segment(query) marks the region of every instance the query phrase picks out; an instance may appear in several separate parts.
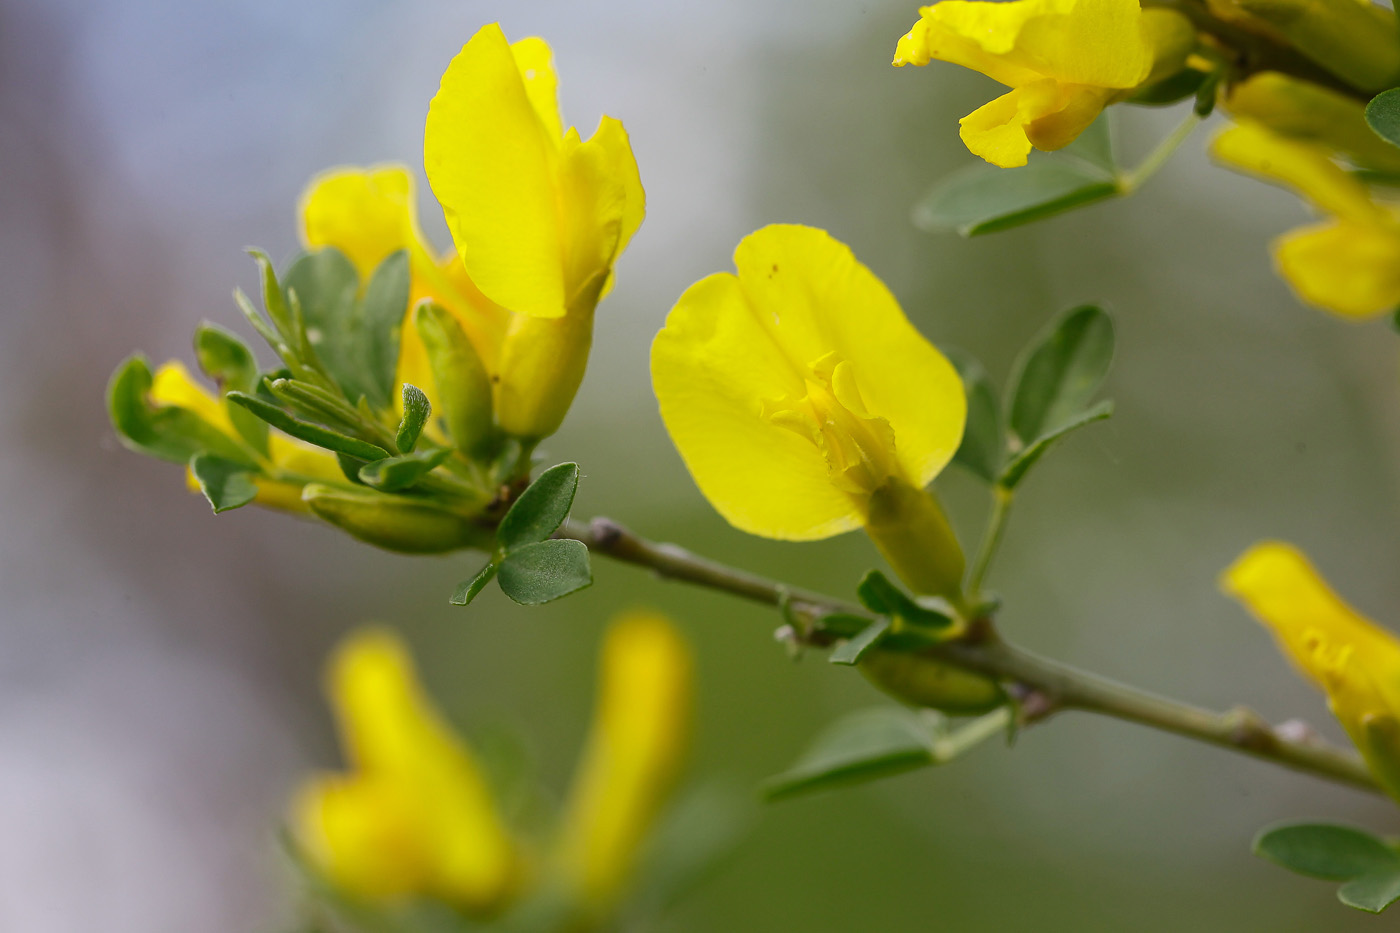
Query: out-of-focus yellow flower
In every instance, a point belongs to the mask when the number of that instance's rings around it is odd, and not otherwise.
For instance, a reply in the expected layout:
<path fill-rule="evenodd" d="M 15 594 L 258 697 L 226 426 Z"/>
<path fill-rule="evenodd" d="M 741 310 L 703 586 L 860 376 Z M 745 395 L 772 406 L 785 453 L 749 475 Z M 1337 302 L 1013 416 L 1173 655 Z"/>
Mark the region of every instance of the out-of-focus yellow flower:
<path fill-rule="evenodd" d="M 1111 103 L 1131 89 L 1179 69 L 1194 42 L 1194 32 L 1181 15 L 1167 10 L 1142 10 L 1137 0 L 1012 0 L 1006 3 L 983 0 L 947 0 L 920 9 L 921 18 L 897 44 L 894 65 L 924 65 L 935 59 L 970 67 L 1013 89 L 961 119 L 961 137 L 971 152 L 1000 167 L 1025 166 L 1030 149 L 1055 150 L 1069 144 Z"/>
<path fill-rule="evenodd" d="M 1221 588 L 1244 603 L 1259 620 L 1272 631 L 1281 648 L 1303 675 L 1326 693 L 1331 710 L 1361 752 L 1378 781 L 1393 796 L 1400 800 L 1400 639 L 1356 612 L 1327 585 L 1302 553 L 1288 543 L 1262 542 L 1249 549 L 1222 575 Z"/>
<path fill-rule="evenodd" d="M 425 165 L 429 181 L 442 206 L 456 247 L 446 258 L 437 259 L 417 226 L 412 178 L 401 165 L 335 169 L 315 179 L 301 200 L 306 245 L 338 247 L 357 264 L 363 281 L 388 254 L 406 248 L 411 258 L 413 301 L 430 296 L 454 314 L 492 378 L 495 421 L 504 432 L 535 441 L 558 429 L 583 378 L 591 343 L 595 306 L 612 284 L 613 265 L 643 220 L 644 194 L 625 130 L 619 121 L 605 115 L 593 137 L 584 142 L 575 128 L 564 132 L 556 101 L 557 78 L 548 44 L 536 37 L 509 44 L 497 24 L 481 29 L 450 63 L 431 105 L 425 129 Z M 404 327 L 398 377 L 436 395 L 426 353 L 413 327 Z"/>
<path fill-rule="evenodd" d="M 691 651 L 669 620 L 652 612 L 634 612 L 618 618 L 606 632 L 592 730 L 557 830 L 544 848 L 521 840 L 507 827 L 468 747 L 453 733 L 419 687 L 406 648 L 384 629 L 365 629 L 348 636 L 329 662 L 326 687 L 340 727 L 350 771 L 312 778 L 294 800 L 292 818 L 296 835 L 309 862 L 343 893 L 380 904 L 421 898 L 451 902 L 474 917 L 507 910 L 521 898 L 540 891 L 583 923 L 601 922 L 623 897 L 644 840 L 674 786 L 689 740 L 693 681 Z M 548 850 L 538 865 L 530 865 L 526 852 Z"/>
<path fill-rule="evenodd" d="M 368 900 L 398 900 L 421 896 L 447 901 L 475 914 L 487 914 L 505 904 L 520 879 L 521 864 L 515 845 L 499 815 L 486 783 L 468 749 L 455 736 L 418 687 L 410 657 L 398 639 L 386 630 L 370 629 L 352 634 L 338 649 L 329 665 L 326 689 L 334 709 L 352 771 L 313 779 L 295 800 L 293 816 L 297 836 L 311 861 L 341 890 Z"/>
<path fill-rule="evenodd" d="M 692 693 L 692 663 L 688 647 L 668 620 L 651 612 L 635 612 L 621 617 L 608 631 L 601 658 L 599 686 L 591 732 L 567 802 L 555 852 L 555 867 L 570 898 L 595 915 L 611 908 L 628 881 L 642 842 L 674 785 L 688 743 Z"/>
<path fill-rule="evenodd" d="M 1287 138 L 1253 122 L 1242 122 L 1220 133 L 1212 143 L 1212 155 L 1234 168 L 1290 189 L 1331 217 L 1331 221 L 1294 230 L 1277 239 L 1273 247 L 1279 271 L 1304 301 L 1346 317 L 1364 318 L 1394 310 L 1400 303 L 1400 219 L 1393 210 L 1374 201 L 1365 185 L 1332 161 L 1330 150 L 1319 145 Z"/>
<path fill-rule="evenodd" d="M 253 478 L 258 490 L 255 502 L 264 506 L 299 512 L 308 511 L 301 497 L 303 483 L 315 480 L 343 481 L 343 474 L 335 457 L 322 450 L 270 430 L 268 437 L 268 452 L 265 459 L 248 450 L 250 457 L 260 460 L 269 472 L 286 474 L 286 481 L 261 477 Z M 149 394 L 151 402 L 157 405 L 180 407 L 189 410 L 238 444 L 239 435 L 230 419 L 227 406 L 196 380 L 181 362 L 172 360 L 165 363 L 154 373 Z M 199 486 L 187 469 L 187 484 L 198 493 Z"/>
<path fill-rule="evenodd" d="M 717 273 L 695 283 L 682 295 L 653 344 L 650 369 L 663 420 L 700 490 L 729 522 L 744 531 L 777 539 L 813 540 L 865 526 L 907 583 L 923 592 L 948 593 L 950 578 L 961 576 L 962 556 L 939 510 L 921 490 L 946 466 L 960 443 L 966 415 L 965 394 L 956 370 L 909 322 L 890 292 L 845 246 L 820 229 L 773 224 L 742 240 L 733 257 L 739 274 Z M 940 565 L 939 581 L 910 579 L 916 563 Z"/>
<path fill-rule="evenodd" d="M 1258 123 L 1275 132 L 1298 141 L 1309 142 L 1337 151 L 1356 164 L 1383 171 L 1400 172 L 1400 149 L 1380 138 L 1365 121 L 1365 105 L 1359 100 L 1309 81 L 1278 72 L 1264 70 L 1234 85 L 1223 102 L 1225 108 L 1237 121 Z"/>

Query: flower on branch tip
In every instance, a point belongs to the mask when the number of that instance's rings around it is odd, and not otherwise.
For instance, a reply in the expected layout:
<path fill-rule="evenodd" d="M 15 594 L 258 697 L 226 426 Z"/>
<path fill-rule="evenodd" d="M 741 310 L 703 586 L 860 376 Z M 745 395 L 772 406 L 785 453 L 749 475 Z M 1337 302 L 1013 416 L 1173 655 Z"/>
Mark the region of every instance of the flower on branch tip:
<path fill-rule="evenodd" d="M 928 484 L 950 460 L 960 443 L 966 415 L 965 390 L 953 366 L 912 326 L 885 285 L 842 244 L 820 229 L 794 225 L 771 225 L 745 237 L 733 254 L 738 274 L 716 273 L 695 283 L 681 296 L 652 345 L 652 380 L 666 428 L 700 489 L 724 518 L 741 530 L 771 538 L 802 541 L 823 538 L 867 524 L 873 495 L 892 482 L 917 488 Z"/>
<path fill-rule="evenodd" d="M 308 510 L 302 499 L 303 486 L 307 481 L 326 480 L 341 482 L 343 474 L 335 457 L 320 449 L 275 431 L 268 431 L 266 456 L 249 449 L 243 442 L 230 417 L 228 405 L 195 379 L 182 363 L 172 359 L 160 366 L 153 375 L 149 397 L 155 406 L 174 406 L 191 412 L 224 435 L 265 470 L 264 475 L 251 476 L 258 493 L 253 501 L 260 505 L 289 511 L 304 512 Z M 199 492 L 199 485 L 187 468 L 187 484 L 194 492 Z"/>
<path fill-rule="evenodd" d="M 1273 249 L 1278 271 L 1304 301 L 1347 318 L 1366 318 L 1394 310 L 1400 303 L 1400 217 L 1395 210 L 1374 200 L 1365 184 L 1334 162 L 1330 149 L 1316 143 L 1289 138 L 1252 121 L 1243 121 L 1223 131 L 1212 141 L 1211 155 L 1232 168 L 1292 190 L 1329 217 L 1329 221 L 1288 232 L 1274 242 Z"/>
<path fill-rule="evenodd" d="M 1330 709 L 1362 754 L 1375 777 L 1388 793 L 1400 800 L 1400 639 L 1355 611 L 1333 591 L 1299 550 L 1282 542 L 1261 542 L 1248 549 L 1221 577 L 1223 591 L 1241 601 L 1273 633 L 1282 650 L 1305 677 L 1326 693 Z"/>
<path fill-rule="evenodd" d="M 1181 14 L 1165 9 L 1142 10 L 1137 0 L 946 0 L 920 9 L 920 19 L 897 44 L 893 65 L 924 65 L 935 59 L 962 65 L 987 75 L 1012 89 L 960 120 L 960 134 L 969 151 L 1003 168 L 1025 165 L 1031 148 L 1052 151 L 1068 145 L 1099 116 L 1104 107 L 1141 85 L 1164 78 L 1179 70 L 1195 42 L 1194 30 Z"/>
<path fill-rule="evenodd" d="M 342 893 L 366 903 L 389 904 L 425 899 L 449 903 L 473 918 L 503 913 L 536 891 L 563 899 L 573 913 L 595 922 L 617 906 L 645 838 L 674 785 L 687 744 L 692 683 L 690 650 L 670 622 L 654 613 L 635 612 L 617 619 L 606 632 L 592 732 L 564 812 L 549 841 L 525 837 L 507 822 L 471 748 L 448 725 L 421 688 L 406 646 L 388 630 L 373 627 L 350 634 L 328 664 L 326 687 L 339 727 L 350 770 L 314 777 L 299 793 L 291 809 L 295 836 L 307 861 Z"/>

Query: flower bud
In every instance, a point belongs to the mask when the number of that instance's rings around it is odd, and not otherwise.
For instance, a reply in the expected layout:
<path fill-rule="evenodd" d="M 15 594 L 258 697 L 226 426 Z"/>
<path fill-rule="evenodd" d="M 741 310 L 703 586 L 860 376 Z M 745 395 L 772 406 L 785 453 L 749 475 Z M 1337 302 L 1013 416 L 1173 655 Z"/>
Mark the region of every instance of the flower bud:
<path fill-rule="evenodd" d="M 308 484 L 303 491 L 303 499 L 317 516 L 339 527 L 358 539 L 388 550 L 404 553 L 440 553 L 473 546 L 485 550 L 491 547 L 493 536 L 490 528 L 470 518 L 423 501 L 407 497 L 339 488 L 321 484 Z"/>
<path fill-rule="evenodd" d="M 1006 697 L 998 683 L 991 679 L 918 654 L 877 650 L 866 653 L 859 662 L 859 668 L 869 681 L 884 692 L 904 702 L 957 715 L 970 715 L 989 711 L 1005 702 Z"/>
<path fill-rule="evenodd" d="M 1185 65 L 1187 58 L 1197 45 L 1197 35 L 1194 25 L 1179 11 L 1161 7 L 1152 7 L 1142 10 L 1144 32 L 1152 51 L 1152 69 L 1143 84 L 1148 85 L 1165 79 L 1179 72 Z"/>
<path fill-rule="evenodd" d="M 962 602 L 961 581 L 965 566 L 964 554 L 946 517 L 933 494 L 919 489 L 898 478 L 892 478 L 870 495 L 866 532 L 894 571 L 915 593 L 945 597 L 956 606 Z"/>
<path fill-rule="evenodd" d="M 1236 118 L 1253 120 L 1284 136 L 1320 144 L 1342 153 L 1358 164 L 1385 171 L 1400 171 L 1400 150 L 1378 137 L 1366 122 L 1364 105 L 1357 100 L 1316 84 L 1276 72 L 1260 72 L 1232 88 L 1225 102 L 1226 109 Z"/>
<path fill-rule="evenodd" d="M 591 346 L 595 304 L 607 279 L 599 277 L 592 280 L 563 317 L 549 318 L 514 314 L 507 329 L 501 352 L 495 399 L 498 423 L 504 432 L 523 439 L 536 440 L 552 434 L 559 428 L 583 379 Z"/>
<path fill-rule="evenodd" d="M 476 350 L 455 317 L 441 305 L 431 300 L 424 300 L 415 307 L 413 317 L 415 328 L 426 350 L 437 396 L 432 399 L 447 426 L 454 445 L 469 455 L 482 455 L 489 447 L 494 435 L 491 380 Z"/>

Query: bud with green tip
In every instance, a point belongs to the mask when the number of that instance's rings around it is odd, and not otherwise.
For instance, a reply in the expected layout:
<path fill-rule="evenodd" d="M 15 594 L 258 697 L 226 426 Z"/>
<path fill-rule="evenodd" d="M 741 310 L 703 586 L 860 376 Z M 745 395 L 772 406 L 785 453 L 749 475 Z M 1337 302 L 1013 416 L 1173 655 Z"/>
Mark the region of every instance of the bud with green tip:
<path fill-rule="evenodd" d="M 320 484 L 308 484 L 303 491 L 303 499 L 314 514 L 363 541 L 391 551 L 420 554 L 446 552 L 466 548 L 491 549 L 493 538 L 492 529 L 476 520 L 417 498 L 341 488 Z"/>

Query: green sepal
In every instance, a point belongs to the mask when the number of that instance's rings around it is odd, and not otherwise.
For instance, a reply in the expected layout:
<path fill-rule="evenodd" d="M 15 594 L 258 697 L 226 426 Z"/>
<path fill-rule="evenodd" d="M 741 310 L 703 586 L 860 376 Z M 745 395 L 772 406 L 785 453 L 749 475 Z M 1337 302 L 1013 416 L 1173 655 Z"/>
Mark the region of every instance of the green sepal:
<path fill-rule="evenodd" d="M 239 392 L 235 392 L 228 395 L 230 401 L 247 409 L 272 426 L 287 434 L 322 448 L 368 461 L 378 460 L 390 456 L 387 451 L 375 445 L 296 418 L 274 405 L 258 397 Z"/>
<path fill-rule="evenodd" d="M 499 524 L 497 532 L 498 547 L 507 554 L 520 547 L 542 541 L 550 537 L 568 516 L 576 493 L 579 479 L 579 468 L 577 463 L 567 462 L 556 465 L 541 473 L 531 485 L 517 498 Z"/>
<path fill-rule="evenodd" d="M 189 463 L 189 470 L 216 514 L 241 507 L 254 500 L 258 490 L 253 478 L 257 473 L 245 464 L 232 461 L 207 453 L 199 453 L 192 457 Z"/>
<path fill-rule="evenodd" d="M 1393 88 L 1381 92 L 1371 99 L 1365 110 L 1365 117 L 1368 124 L 1378 136 L 1393 145 L 1400 146 L 1400 88 Z"/>
<path fill-rule="evenodd" d="M 981 363 L 967 352 L 952 347 L 942 349 L 945 355 L 958 371 L 963 383 L 967 400 L 966 424 L 960 445 L 952 460 L 988 483 L 996 482 L 1005 454 L 1005 438 L 997 392 Z"/>
<path fill-rule="evenodd" d="M 394 492 L 409 488 L 446 460 L 452 453 L 451 449 L 442 448 L 386 458 L 367 463 L 358 470 L 358 478 L 367 485 L 386 492 Z"/>
<path fill-rule="evenodd" d="M 109 417 L 123 444 L 132 450 L 176 463 L 187 464 L 194 455 L 207 451 L 236 462 L 252 465 L 251 455 L 237 442 L 190 410 L 178 406 L 153 404 L 149 398 L 153 377 L 148 362 L 141 355 L 133 355 L 118 366 L 108 384 L 107 399 Z"/>
<path fill-rule="evenodd" d="M 1219 96 L 1218 91 L 1224 76 L 1224 70 L 1220 69 L 1207 74 L 1196 90 L 1193 108 L 1194 112 L 1198 117 L 1203 118 L 1210 116 L 1213 112 Z"/>
<path fill-rule="evenodd" d="M 886 618 L 879 618 L 868 623 L 863 630 L 839 644 L 828 655 L 829 663 L 843 665 L 855 665 L 866 652 L 878 644 L 890 629 L 890 620 Z"/>
<path fill-rule="evenodd" d="M 567 595 L 590 585 L 592 580 L 588 548 L 584 543 L 573 539 L 550 539 L 522 545 L 508 552 L 499 565 L 499 583 L 503 592 L 516 602 L 525 605 L 539 605 Z"/>
<path fill-rule="evenodd" d="M 441 507 L 425 499 L 379 492 L 364 488 L 349 488 L 313 483 L 304 487 L 302 498 L 317 516 L 341 528 L 360 540 L 395 552 L 420 554 L 445 552 L 465 548 L 487 549 L 490 545 L 490 530 L 474 518 Z"/>
<path fill-rule="evenodd" d="M 1110 367 L 1114 350 L 1114 333 L 1110 317 L 1097 306 L 1085 305 L 1067 312 L 1054 321 L 1024 352 L 1016 368 L 1008 401 L 1008 425 L 1024 446 L 1063 423 L 1078 416 L 1098 389 Z"/>
<path fill-rule="evenodd" d="M 1027 472 L 1044 454 L 1055 443 L 1070 433 L 1089 424 L 1112 417 L 1115 404 L 1110 400 L 1104 400 L 1064 422 L 1054 429 L 1040 436 L 1015 456 L 1006 466 L 998 482 L 1007 491 L 1015 489 Z"/>
<path fill-rule="evenodd" d="M 204 321 L 197 327 L 194 337 L 194 350 L 201 370 L 218 384 L 221 393 L 232 391 L 253 392 L 259 381 L 258 367 L 255 355 L 238 336 L 214 323 Z M 223 401 L 231 422 L 242 438 L 261 454 L 267 455 L 267 425 L 248 411 Z"/>
<path fill-rule="evenodd" d="M 414 385 L 404 383 L 402 389 L 402 405 L 404 413 L 396 434 L 396 445 L 401 453 L 407 454 L 412 452 L 423 429 L 431 415 L 432 407 L 425 393 Z"/>
<path fill-rule="evenodd" d="M 1147 106 L 1168 106 L 1189 98 L 1195 97 L 1209 73 L 1192 68 L 1185 68 L 1168 77 L 1137 89 L 1125 102 Z"/>
<path fill-rule="evenodd" d="M 870 617 L 848 613 L 832 613 L 816 618 L 813 623 L 813 629 L 830 635 L 837 638 L 849 639 L 857 635 L 866 629 L 872 621 Z"/>
<path fill-rule="evenodd" d="M 1038 221 L 1060 213 L 1118 196 L 1122 192 L 1117 178 L 1094 165 L 1076 160 L 1044 158 L 1036 160 L 1024 167 L 1008 169 L 985 165 L 970 166 L 953 174 L 936 185 L 914 208 L 913 219 L 916 226 L 930 232 L 955 231 L 965 237 L 987 234 Z"/>
<path fill-rule="evenodd" d="M 471 603 L 475 598 L 496 575 L 499 569 L 499 563 L 493 559 L 485 565 L 475 576 L 460 583 L 449 600 L 450 604 L 458 606 L 465 606 Z"/>

